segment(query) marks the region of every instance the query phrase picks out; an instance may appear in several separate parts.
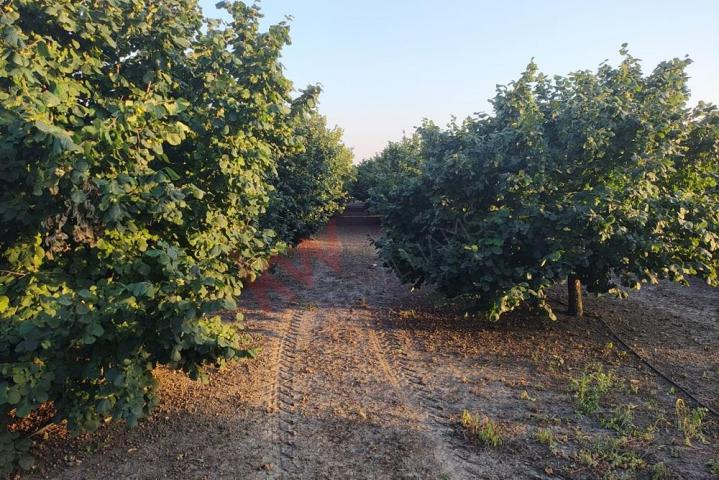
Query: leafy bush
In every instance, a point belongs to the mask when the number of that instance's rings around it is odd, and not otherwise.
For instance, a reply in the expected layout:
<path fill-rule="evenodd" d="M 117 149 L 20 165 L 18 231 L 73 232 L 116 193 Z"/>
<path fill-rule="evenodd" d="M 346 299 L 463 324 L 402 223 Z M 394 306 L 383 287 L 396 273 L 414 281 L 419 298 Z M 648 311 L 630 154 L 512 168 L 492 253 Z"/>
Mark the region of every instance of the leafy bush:
<path fill-rule="evenodd" d="M 357 166 L 356 178 L 350 190 L 351 196 L 357 200 L 370 202 L 372 206 L 383 203 L 391 192 L 402 183 L 418 175 L 421 171 L 418 161 L 423 157 L 420 156 L 421 136 L 419 132 L 411 137 L 405 137 L 399 142 L 392 142 L 379 154 L 372 158 L 365 160 Z M 420 131 L 428 132 L 435 127 L 430 124 L 425 124 Z"/>
<path fill-rule="evenodd" d="M 287 25 L 280 24 L 260 33 L 258 7 L 224 3 L 232 19 L 226 26 L 204 20 L 195 0 L 138 1 L 108 0 L 101 3 L 39 0 L 11 0 L 0 5 L 0 331 L 0 422 L 9 429 L 0 434 L 0 470 L 18 461 L 28 467 L 27 446 L 12 425 L 47 401 L 72 429 L 96 429 L 103 418 L 123 419 L 132 425 L 156 403 L 153 368 L 161 363 L 199 377 L 201 365 L 251 354 L 240 347 L 237 333 L 213 312 L 232 308 L 246 281 L 251 281 L 278 247 L 272 231 L 263 229 L 258 221 L 266 210 L 276 158 L 291 155 L 302 146 L 294 135 L 295 119 L 311 100 L 312 92 L 292 100 L 292 85 L 283 75 L 278 56 L 289 38 Z"/>
<path fill-rule="evenodd" d="M 283 241 L 294 244 L 301 239 L 314 233 L 336 213 L 342 209 L 347 198 L 347 187 L 353 176 L 352 153 L 342 142 L 342 132 L 339 128 L 329 129 L 326 124 L 326 119 L 315 112 L 300 122 L 295 133 L 304 146 L 304 150 L 281 158 L 278 163 L 278 173 L 274 181 L 275 190 L 272 195 L 268 212 L 263 221 L 265 226 L 274 230 Z"/>
<path fill-rule="evenodd" d="M 392 181 L 392 188 L 368 189 L 376 210 L 384 215 L 385 238 L 378 244 L 383 258 L 403 280 L 417 286 L 428 282 L 450 296 L 469 295 L 493 320 L 527 300 L 553 317 L 543 292 L 561 279 L 575 278 L 593 292 L 625 295 L 627 289 L 667 279 L 683 282 L 689 274 L 704 278 L 712 285 L 718 285 L 719 255 L 719 161 L 719 117 L 715 107 L 701 103 L 691 111 L 686 106 L 689 94 L 686 85 L 688 59 L 663 62 L 648 76 L 643 75 L 638 61 L 622 49 L 623 61 L 617 68 L 604 64 L 596 72 L 580 71 L 565 77 L 546 78 L 532 63 L 517 81 L 500 88 L 493 102 L 494 116 L 480 115 L 443 130 L 418 130 L 418 152 L 412 163 L 420 170 Z"/>

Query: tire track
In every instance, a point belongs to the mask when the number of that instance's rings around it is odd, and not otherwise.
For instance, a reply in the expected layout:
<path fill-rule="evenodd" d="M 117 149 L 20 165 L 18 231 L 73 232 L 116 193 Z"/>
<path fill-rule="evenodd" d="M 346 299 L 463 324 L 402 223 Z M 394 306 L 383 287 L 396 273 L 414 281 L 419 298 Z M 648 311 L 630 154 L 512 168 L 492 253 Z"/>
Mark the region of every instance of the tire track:
<path fill-rule="evenodd" d="M 311 332 L 309 317 L 311 313 L 301 310 L 294 310 L 285 316 L 289 318 L 275 354 L 276 373 L 272 384 L 267 407 L 269 413 L 274 414 L 274 432 L 273 436 L 275 447 L 276 466 L 274 478 L 295 478 L 295 473 L 298 468 L 295 458 L 296 448 L 295 439 L 298 420 L 298 409 L 303 397 L 304 390 L 299 381 L 298 353 L 309 340 Z"/>
<path fill-rule="evenodd" d="M 407 351 L 395 327 L 375 316 L 375 328 L 369 330 L 370 344 L 379 362 L 393 386 L 408 405 L 420 411 L 426 419 L 426 426 L 432 431 L 436 431 L 443 444 L 437 445 L 440 452 L 440 458 L 450 472 L 458 479 L 477 478 L 481 475 L 481 465 L 474 459 L 464 443 L 458 438 L 457 433 L 442 403 L 422 379 L 421 375 Z M 415 342 L 410 338 L 413 349 Z"/>

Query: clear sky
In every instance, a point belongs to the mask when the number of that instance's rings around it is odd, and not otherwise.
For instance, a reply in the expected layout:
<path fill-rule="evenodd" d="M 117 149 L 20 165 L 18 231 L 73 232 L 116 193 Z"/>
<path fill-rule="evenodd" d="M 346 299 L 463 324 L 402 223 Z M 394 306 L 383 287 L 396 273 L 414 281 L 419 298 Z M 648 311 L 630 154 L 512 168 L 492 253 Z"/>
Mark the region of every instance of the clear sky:
<path fill-rule="evenodd" d="M 265 16 L 264 25 L 275 23 L 288 15 L 292 16 L 292 45 L 286 49 L 283 59 L 287 75 L 299 88 L 311 83 L 319 83 L 323 86 L 320 108 L 331 124 L 337 124 L 345 130 L 345 143 L 354 149 L 357 162 L 376 153 L 390 140 L 397 140 L 426 117 L 444 125 L 453 115 L 462 118 L 476 112 L 491 110 L 486 100 L 493 96 L 497 85 L 516 79 L 532 57 L 546 74 L 563 74 L 580 69 L 595 68 L 605 59 L 617 63 L 619 46 L 627 41 L 631 54 L 642 59 L 646 74 L 660 61 L 689 54 L 694 61 L 689 70 L 693 101 L 702 100 L 719 103 L 719 0 L 597 0 L 593 1 L 537 0 L 266 0 L 260 3 Z M 214 0 L 199 0 L 207 17 L 220 18 Z"/>

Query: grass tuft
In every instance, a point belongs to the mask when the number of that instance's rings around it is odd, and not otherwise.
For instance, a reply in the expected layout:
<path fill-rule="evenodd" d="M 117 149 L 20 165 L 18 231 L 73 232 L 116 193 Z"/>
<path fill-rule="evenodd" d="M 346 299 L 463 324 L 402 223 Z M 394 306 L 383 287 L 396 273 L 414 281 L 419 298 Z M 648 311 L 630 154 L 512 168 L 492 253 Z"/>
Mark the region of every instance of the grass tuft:
<path fill-rule="evenodd" d="M 547 428 L 539 428 L 536 433 L 536 439 L 542 444 L 550 447 L 555 444 L 555 440 L 554 435 L 551 429 Z"/>
<path fill-rule="evenodd" d="M 461 421 L 462 426 L 475 438 L 483 445 L 491 447 L 498 447 L 502 445 L 503 441 L 500 427 L 493 420 L 486 416 L 474 415 L 465 409 L 462 414 Z"/>

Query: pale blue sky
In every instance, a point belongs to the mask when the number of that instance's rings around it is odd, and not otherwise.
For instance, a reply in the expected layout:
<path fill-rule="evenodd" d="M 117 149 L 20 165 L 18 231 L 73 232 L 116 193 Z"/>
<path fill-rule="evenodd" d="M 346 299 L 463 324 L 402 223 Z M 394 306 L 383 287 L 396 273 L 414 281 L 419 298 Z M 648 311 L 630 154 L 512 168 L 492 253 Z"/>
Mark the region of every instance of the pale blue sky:
<path fill-rule="evenodd" d="M 546 74 L 564 74 L 579 69 L 596 68 L 605 58 L 616 64 L 620 44 L 627 42 L 633 55 L 644 60 L 645 72 L 649 72 L 661 60 L 689 54 L 695 63 L 689 69 L 693 99 L 719 103 L 719 0 L 637 0 L 573 1 L 507 0 L 494 2 L 475 0 L 266 0 L 261 2 L 265 26 L 292 15 L 292 45 L 286 49 L 283 59 L 287 75 L 299 88 L 314 82 L 323 86 L 320 108 L 332 124 L 337 124 L 345 130 L 345 142 L 354 149 L 357 161 L 380 151 L 388 140 L 396 140 L 426 117 L 444 125 L 453 115 L 462 118 L 475 112 L 489 111 L 488 99 L 494 95 L 496 85 L 515 80 L 532 57 Z M 206 15 L 215 18 L 219 17 L 214 0 L 199 0 Z"/>

